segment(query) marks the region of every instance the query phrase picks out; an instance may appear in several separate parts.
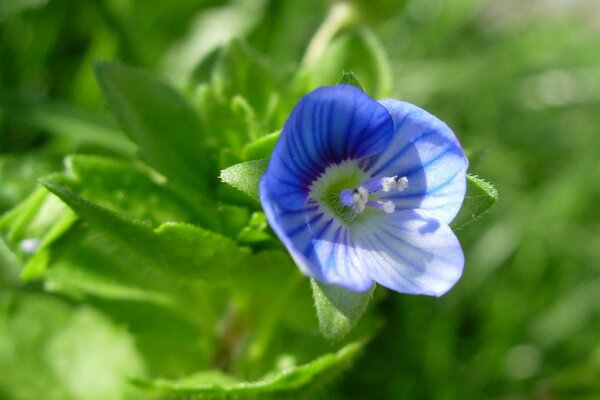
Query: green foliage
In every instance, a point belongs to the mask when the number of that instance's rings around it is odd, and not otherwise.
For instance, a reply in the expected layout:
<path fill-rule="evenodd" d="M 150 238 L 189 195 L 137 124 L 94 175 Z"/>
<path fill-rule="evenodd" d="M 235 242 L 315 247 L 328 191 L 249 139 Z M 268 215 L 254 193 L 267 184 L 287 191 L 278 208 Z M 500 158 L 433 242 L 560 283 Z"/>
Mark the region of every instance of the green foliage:
<path fill-rule="evenodd" d="M 35 294 L 3 292 L 0 298 L 0 366 L 3 372 L 0 381 L 3 397 L 13 399 L 32 399 L 36 398 L 53 399 L 129 399 L 142 398 L 127 385 L 128 376 L 140 374 L 144 369 L 143 361 L 137 353 L 131 335 L 99 312 L 88 306 L 73 306 L 56 298 Z"/>
<path fill-rule="evenodd" d="M 58 182 L 57 178 L 43 180 L 44 186 L 71 207 L 78 216 L 119 243 L 127 251 L 135 254 L 146 261 L 147 265 L 167 274 L 188 278 L 206 280 L 214 284 L 225 282 L 242 282 L 249 279 L 265 279 L 257 271 L 248 269 L 244 259 L 247 252 L 236 246 L 235 242 L 228 238 L 194 226 L 182 223 L 165 223 L 155 229 L 140 221 L 131 219 L 85 200 Z"/>
<path fill-rule="evenodd" d="M 480 178 L 469 174 L 467 177 L 467 191 L 466 191 L 464 203 L 459 212 L 452 223 L 452 228 L 457 229 L 461 229 L 469 222 L 479 217 L 495 204 L 498 198 L 498 193 L 494 186 Z"/>
<path fill-rule="evenodd" d="M 339 81 L 338 83 L 341 84 L 346 84 L 354 86 L 364 91 L 364 89 L 362 85 L 358 80 L 356 76 L 353 72 L 343 72 L 342 76 Z"/>
<path fill-rule="evenodd" d="M 375 285 L 365 292 L 356 292 L 334 285 L 326 285 L 313 280 L 312 279 L 311 284 L 320 330 L 324 337 L 331 340 L 338 340 L 344 337 L 356 324 L 366 309 L 375 289 Z"/>
<path fill-rule="evenodd" d="M 201 134 L 202 127 L 197 113 L 179 93 L 152 75 L 140 70 L 114 63 L 98 63 L 96 67 L 98 81 L 109 104 L 129 138 L 139 147 L 142 157 L 168 178 L 178 183 L 197 190 L 206 189 L 211 179 L 207 137 Z"/>
<path fill-rule="evenodd" d="M 351 71 L 360 76 L 361 83 L 367 93 L 376 98 L 388 97 L 390 93 L 392 80 L 390 62 L 379 40 L 369 28 L 364 27 L 360 29 L 343 33 L 334 39 L 317 60 L 306 66 L 305 70 L 300 76 L 305 79 L 307 87 L 330 85 L 338 80 L 342 71 Z"/>
<path fill-rule="evenodd" d="M 158 380 L 154 381 L 136 380 L 137 384 L 142 387 L 157 389 L 168 395 L 209 397 L 220 398 L 229 398 L 233 396 L 240 399 L 253 398 L 264 398 L 274 394 L 281 394 L 290 395 L 316 383 L 323 384 L 323 380 L 330 380 L 352 360 L 363 347 L 364 341 L 350 343 L 334 353 L 325 354 L 306 364 L 288 367 L 281 371 L 276 371 L 269 374 L 257 381 L 247 382 L 241 382 L 236 378 L 218 371 L 206 371 L 176 381 Z"/>
<path fill-rule="evenodd" d="M 267 169 L 269 160 L 265 159 L 261 160 L 257 160 L 249 161 L 232 166 L 221 171 L 220 177 L 223 182 L 228 184 L 243 192 L 255 200 L 259 200 L 259 196 L 258 183 L 261 177 Z"/>
<path fill-rule="evenodd" d="M 17 0 L 0 3 L 0 308 L 0 398 L 13 400 L 66 399 L 205 398 L 208 392 L 225 391 L 228 397 L 337 399 L 354 398 L 598 398 L 598 355 L 599 165 L 599 46 L 593 1 L 559 4 L 458 0 L 450 5 L 438 0 L 341 2 L 350 17 L 337 22 L 329 1 L 177 1 L 80 2 Z M 470 175 L 466 199 L 453 224 L 466 254 L 465 273 L 458 285 L 442 299 L 392 295 L 376 289 L 366 312 L 366 294 L 355 296 L 335 288 L 320 289 L 313 300 L 310 286 L 272 233 L 256 199 L 257 184 L 289 112 L 301 96 L 319 85 L 353 82 L 351 70 L 371 96 L 403 99 L 428 109 L 450 125 L 468 151 L 471 169 L 493 183 L 503 195 L 481 222 L 468 224 L 497 201 L 494 187 Z M 373 338 L 357 360 L 356 336 Z M 99 88 L 92 65 L 95 60 L 121 60 L 98 65 Z M 355 366 L 331 382 L 330 376 L 351 363 Z M 36 182 L 44 180 L 63 200 Z M 338 340 L 334 347 L 318 330 Z"/>

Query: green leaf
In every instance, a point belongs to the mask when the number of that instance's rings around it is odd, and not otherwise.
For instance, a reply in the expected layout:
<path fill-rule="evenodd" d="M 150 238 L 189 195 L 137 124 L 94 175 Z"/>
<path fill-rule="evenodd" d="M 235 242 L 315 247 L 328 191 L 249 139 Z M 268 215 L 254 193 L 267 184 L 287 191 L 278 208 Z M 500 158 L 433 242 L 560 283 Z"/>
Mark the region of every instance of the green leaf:
<path fill-rule="evenodd" d="M 109 105 L 127 134 L 138 146 L 144 159 L 171 180 L 192 189 L 201 190 L 207 188 L 211 179 L 211 169 L 209 163 L 207 137 L 203 135 L 202 128 L 198 115 L 188 102 L 177 92 L 163 81 L 144 71 L 116 63 L 97 63 L 96 68 L 97 78 Z"/>
<path fill-rule="evenodd" d="M 69 230 L 76 218 L 73 212 L 44 188 L 38 188 L 26 199 L 0 218 L 0 231 L 6 238 L 6 242 L 11 245 L 13 257 L 18 258 L 23 266 L 21 278 L 27 280 L 38 278 L 46 271 L 49 256 L 48 252 L 49 247 Z"/>
<path fill-rule="evenodd" d="M 308 389 L 312 384 L 321 383 L 325 380 L 329 380 L 346 367 L 357 356 L 364 345 L 366 341 L 356 341 L 345 346 L 337 352 L 323 355 L 308 363 L 272 373 L 257 381 L 247 382 L 241 382 L 235 377 L 216 371 L 204 371 L 194 376 L 177 380 L 169 380 L 159 379 L 155 380 L 137 379 L 133 381 L 141 387 L 158 390 L 168 395 L 193 396 L 216 396 L 216 398 L 229 398 L 233 397 L 241 399 L 252 398 L 259 396 L 280 395 L 298 392 L 303 389 Z"/>
<path fill-rule="evenodd" d="M 61 166 L 62 156 L 58 157 L 51 153 L 39 151 L 22 154 L 0 154 L 0 214 L 6 210 L 13 207 L 24 199 L 34 191 L 38 185 L 37 180 L 40 176 L 44 176 L 51 173 Z"/>
<path fill-rule="evenodd" d="M 384 49 L 376 35 L 366 27 L 358 30 L 347 32 L 339 35 L 329 44 L 325 51 L 317 61 L 309 65 L 299 76 L 301 80 L 305 78 L 304 91 L 320 86 L 328 85 L 338 80 L 341 71 L 353 71 L 360 79 L 364 91 L 375 98 L 381 98 L 389 96 L 392 86 L 392 69 Z"/>
<path fill-rule="evenodd" d="M 11 118 L 21 121 L 26 124 L 31 125 L 55 136 L 68 138 L 77 144 L 85 144 L 100 147 L 124 155 L 133 155 L 135 151 L 135 145 L 123 136 L 113 120 L 101 114 L 94 113 L 80 109 L 72 105 L 30 98 L 14 93 L 10 93 L 6 95 L 0 95 L 0 111 L 6 111 Z"/>
<path fill-rule="evenodd" d="M 248 161 L 234 165 L 221 171 L 220 178 L 222 182 L 226 183 L 243 192 L 252 198 L 258 201 L 259 199 L 259 195 L 258 184 L 261 177 L 267 169 L 269 160 L 267 159 Z"/>
<path fill-rule="evenodd" d="M 365 292 L 355 292 L 339 286 L 333 285 L 327 285 L 311 279 L 311 284 L 320 330 L 324 337 L 330 340 L 338 340 L 344 337 L 356 324 L 366 309 L 368 304 L 372 297 L 375 285 Z"/>
<path fill-rule="evenodd" d="M 159 269 L 174 274 L 201 279 L 227 279 L 232 269 L 239 267 L 243 253 L 232 240 L 209 231 L 191 225 L 180 223 L 166 223 L 155 229 L 149 225 L 114 212 L 84 199 L 73 192 L 63 185 L 59 184 L 56 179 L 43 179 L 42 184 L 49 190 L 61 199 L 88 223 L 111 237 L 131 251 L 139 255 Z"/>
<path fill-rule="evenodd" d="M 212 74 L 212 84 L 218 96 L 224 99 L 232 99 L 235 95 L 240 95 L 248 101 L 262 119 L 268 118 L 271 97 L 279 88 L 281 80 L 281 73 L 270 65 L 267 60 L 247 43 L 239 39 L 234 39 L 223 47 Z"/>
<path fill-rule="evenodd" d="M 109 319 L 89 306 L 73 306 L 52 296 L 38 294 L 5 292 L 0 295 L 0 389 L 3 398 L 18 399 L 79 399 L 83 400 L 110 399 L 136 399 L 140 397 L 127 382 L 127 376 L 144 373 L 144 365 L 136 349 L 133 339 L 124 327 L 117 326 Z"/>
<path fill-rule="evenodd" d="M 247 249 L 238 247 L 234 241 L 222 235 L 185 223 L 165 223 L 154 229 L 151 225 L 127 217 L 93 203 L 79 196 L 67 187 L 68 182 L 61 182 L 60 176 L 43 180 L 42 184 L 63 201 L 79 216 L 89 224 L 114 240 L 127 251 L 143 259 L 149 266 L 169 275 L 183 279 L 187 278 L 210 281 L 213 285 L 234 283 L 249 286 L 261 282 L 265 283 L 278 273 L 277 266 L 256 264 L 255 260 L 260 257 L 261 253 L 251 254 Z"/>
<path fill-rule="evenodd" d="M 168 221 L 184 221 L 193 223 L 210 229 L 217 230 L 219 223 L 216 203 L 199 194 L 188 195 L 168 185 L 163 176 L 152 169 L 138 162 L 121 161 L 102 157 L 83 155 L 73 155 L 65 159 L 66 170 L 65 174 L 69 179 L 69 186 L 86 199 L 105 207 L 118 211 L 126 213 L 134 218 L 158 224 Z"/>
<path fill-rule="evenodd" d="M 343 72 L 341 77 L 338 83 L 341 84 L 345 84 L 354 86 L 364 91 L 364 89 L 362 85 L 358 80 L 356 76 L 353 72 Z"/>
<path fill-rule="evenodd" d="M 280 135 L 280 129 L 278 131 L 271 133 L 260 138 L 246 145 L 243 150 L 242 153 L 245 160 L 256 160 L 261 159 L 270 158 L 271 154 Z"/>
<path fill-rule="evenodd" d="M 494 205 L 498 198 L 498 193 L 494 186 L 484 180 L 472 175 L 467 175 L 467 190 L 463 204 L 458 214 L 451 224 L 451 227 L 456 230 L 462 228 L 471 221 L 478 218 L 491 207 Z"/>

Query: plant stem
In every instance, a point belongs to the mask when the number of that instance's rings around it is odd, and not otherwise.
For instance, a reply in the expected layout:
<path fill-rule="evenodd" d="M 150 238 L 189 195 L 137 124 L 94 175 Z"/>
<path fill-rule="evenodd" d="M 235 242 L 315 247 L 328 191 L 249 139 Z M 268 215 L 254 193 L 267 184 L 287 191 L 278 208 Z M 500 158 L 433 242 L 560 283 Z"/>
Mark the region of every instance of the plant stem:
<path fill-rule="evenodd" d="M 343 29 L 356 23 L 358 19 L 354 8 L 349 4 L 345 2 L 340 2 L 332 5 L 325 19 L 311 40 L 303 57 L 301 64 L 304 67 L 310 66 L 316 62 L 324 52 L 330 42 L 337 33 Z"/>

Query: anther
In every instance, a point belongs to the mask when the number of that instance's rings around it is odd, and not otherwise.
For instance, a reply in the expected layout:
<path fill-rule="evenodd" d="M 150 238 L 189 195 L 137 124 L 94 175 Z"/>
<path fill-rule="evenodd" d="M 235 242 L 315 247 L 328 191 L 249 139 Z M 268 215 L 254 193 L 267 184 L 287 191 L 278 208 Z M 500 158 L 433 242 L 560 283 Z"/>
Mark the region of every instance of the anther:
<path fill-rule="evenodd" d="M 404 190 L 408 185 L 408 179 L 405 177 L 392 176 L 394 177 L 385 177 L 381 179 L 382 191 L 384 192 L 388 192 L 394 189 L 400 191 Z"/>
<path fill-rule="evenodd" d="M 373 178 L 366 181 L 361 185 L 354 189 L 345 189 L 340 194 L 340 200 L 343 205 L 350 207 L 357 213 L 362 213 L 367 205 L 381 210 L 386 213 L 390 214 L 395 211 L 395 204 L 391 201 L 369 201 L 369 194 L 377 193 L 381 191 L 385 192 L 389 192 L 393 190 L 401 191 L 408 187 L 408 179 L 405 177 L 392 176 L 394 177 Z"/>

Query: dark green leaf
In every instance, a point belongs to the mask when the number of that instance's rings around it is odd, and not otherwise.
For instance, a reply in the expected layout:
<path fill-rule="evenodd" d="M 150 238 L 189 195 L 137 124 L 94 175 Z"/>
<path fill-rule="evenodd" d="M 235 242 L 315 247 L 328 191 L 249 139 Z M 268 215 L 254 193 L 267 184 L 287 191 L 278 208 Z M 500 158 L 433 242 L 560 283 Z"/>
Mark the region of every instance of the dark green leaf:
<path fill-rule="evenodd" d="M 93 113 L 80 109 L 72 105 L 29 98 L 13 93 L 7 95 L 0 95 L 0 111 L 5 111 L 13 118 L 40 129 L 57 137 L 65 137 L 78 144 L 94 145 L 123 155 L 133 155 L 135 151 L 135 145 L 122 135 L 115 122 L 101 114 Z"/>
<path fill-rule="evenodd" d="M 207 136 L 203 135 L 200 121 L 194 109 L 181 95 L 163 81 L 144 71 L 116 63 L 98 63 L 96 67 L 97 78 L 108 103 L 127 134 L 138 146 L 144 159 L 165 175 L 168 179 L 194 189 L 201 190 L 208 187 L 211 179 L 211 170 L 209 165 Z"/>
<path fill-rule="evenodd" d="M 494 186 L 484 180 L 472 175 L 467 175 L 467 189 L 464 201 L 461 209 L 451 224 L 452 229 L 460 229 L 473 220 L 479 217 L 491 207 L 494 205 L 498 197 L 498 193 Z"/>
<path fill-rule="evenodd" d="M 368 304 L 372 297 L 375 285 L 370 289 L 364 292 L 355 292 L 339 286 L 324 284 L 311 279 L 311 284 L 320 330 L 324 337 L 331 340 L 338 340 L 345 336 L 356 324 L 366 309 Z"/>

